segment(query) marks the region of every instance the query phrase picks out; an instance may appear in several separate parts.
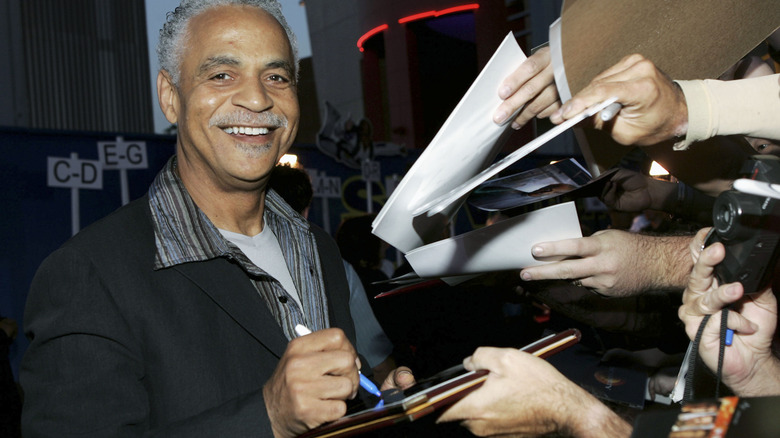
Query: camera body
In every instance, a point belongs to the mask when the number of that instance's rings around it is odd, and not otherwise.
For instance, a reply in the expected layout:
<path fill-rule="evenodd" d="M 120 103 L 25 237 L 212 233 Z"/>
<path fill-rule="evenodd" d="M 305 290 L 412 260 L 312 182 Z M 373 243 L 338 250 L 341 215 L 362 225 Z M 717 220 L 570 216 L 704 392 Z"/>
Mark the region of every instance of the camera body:
<path fill-rule="evenodd" d="M 769 285 L 780 250 L 780 200 L 743 193 L 735 190 L 727 190 L 718 196 L 713 207 L 713 226 L 705 241 L 705 247 L 715 242 L 721 242 L 727 251 L 724 260 L 715 267 L 715 273 L 720 285 L 739 281 L 743 285 L 745 294 L 757 292 Z M 774 156 L 758 155 L 746 160 L 740 172 L 740 177 L 776 184 L 780 182 L 780 159 Z"/>

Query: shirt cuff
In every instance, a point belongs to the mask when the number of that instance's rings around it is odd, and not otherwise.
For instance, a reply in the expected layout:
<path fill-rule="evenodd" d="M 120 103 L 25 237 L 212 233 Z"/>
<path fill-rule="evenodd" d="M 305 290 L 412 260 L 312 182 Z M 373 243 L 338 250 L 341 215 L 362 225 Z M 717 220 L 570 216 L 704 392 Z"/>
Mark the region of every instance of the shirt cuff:
<path fill-rule="evenodd" d="M 690 80 L 688 81 L 675 81 L 681 88 L 685 97 L 688 111 L 688 127 L 686 135 L 684 139 L 675 143 L 672 148 L 675 150 L 687 150 L 692 143 L 710 138 L 712 135 L 712 106 L 711 97 L 702 80 Z"/>

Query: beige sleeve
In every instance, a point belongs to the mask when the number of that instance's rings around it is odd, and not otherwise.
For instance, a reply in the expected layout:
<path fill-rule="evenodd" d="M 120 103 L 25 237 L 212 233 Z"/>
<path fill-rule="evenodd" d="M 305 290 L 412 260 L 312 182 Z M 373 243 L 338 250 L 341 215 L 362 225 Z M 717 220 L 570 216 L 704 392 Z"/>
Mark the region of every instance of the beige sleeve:
<path fill-rule="evenodd" d="M 688 130 L 685 139 L 674 146 L 676 150 L 687 149 L 692 143 L 716 136 L 741 134 L 754 137 L 779 140 L 780 136 L 780 74 L 731 81 L 708 80 L 676 81 L 684 92 L 688 109 Z"/>

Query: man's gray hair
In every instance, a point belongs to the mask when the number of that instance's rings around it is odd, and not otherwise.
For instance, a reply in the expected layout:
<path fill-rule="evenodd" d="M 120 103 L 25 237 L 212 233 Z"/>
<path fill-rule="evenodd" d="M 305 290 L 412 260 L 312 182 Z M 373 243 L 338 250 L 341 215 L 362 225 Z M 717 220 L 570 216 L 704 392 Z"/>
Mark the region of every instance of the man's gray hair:
<path fill-rule="evenodd" d="M 165 70 L 170 74 L 175 85 L 179 85 L 180 77 L 181 57 L 186 46 L 185 38 L 190 20 L 194 17 L 214 7 L 229 5 L 245 5 L 259 8 L 265 11 L 275 18 L 286 32 L 292 51 L 294 59 L 294 74 L 297 81 L 299 60 L 297 42 L 295 35 L 287 23 L 282 13 L 281 6 L 277 0 L 182 0 L 181 4 L 172 11 L 167 14 L 167 20 L 160 31 L 160 36 L 157 48 L 157 52 L 160 68 Z"/>

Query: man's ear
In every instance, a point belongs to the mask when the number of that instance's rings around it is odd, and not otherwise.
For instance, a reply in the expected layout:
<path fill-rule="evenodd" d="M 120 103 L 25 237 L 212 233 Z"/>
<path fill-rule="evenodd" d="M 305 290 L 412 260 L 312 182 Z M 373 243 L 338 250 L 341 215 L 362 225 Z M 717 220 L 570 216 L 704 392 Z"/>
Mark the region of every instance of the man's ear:
<path fill-rule="evenodd" d="M 162 69 L 158 72 L 157 81 L 157 86 L 158 102 L 163 113 L 168 121 L 172 124 L 176 124 L 178 119 L 179 107 L 178 93 L 170 75 L 167 71 Z"/>

